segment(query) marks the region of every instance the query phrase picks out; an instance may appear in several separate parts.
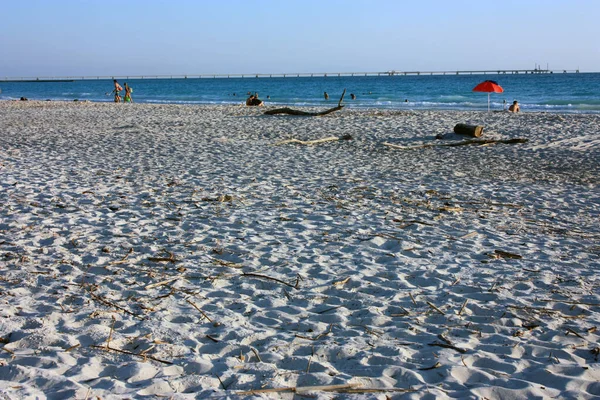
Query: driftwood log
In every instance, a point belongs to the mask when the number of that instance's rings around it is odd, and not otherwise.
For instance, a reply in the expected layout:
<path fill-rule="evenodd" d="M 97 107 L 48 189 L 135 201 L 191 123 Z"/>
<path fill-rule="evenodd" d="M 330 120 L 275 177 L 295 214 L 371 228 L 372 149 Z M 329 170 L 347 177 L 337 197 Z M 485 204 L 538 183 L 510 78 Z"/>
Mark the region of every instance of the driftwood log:
<path fill-rule="evenodd" d="M 463 135 L 473 137 L 478 137 L 482 136 L 484 127 L 482 126 L 476 125 L 472 125 L 460 123 L 455 125 L 454 129 L 454 133 L 461 135 Z"/>
<path fill-rule="evenodd" d="M 397 149 L 401 149 L 405 150 L 429 147 L 451 147 L 471 145 L 479 145 L 502 144 L 510 144 L 527 143 L 529 139 L 519 138 L 515 138 L 513 139 L 507 139 L 503 140 L 499 139 L 485 139 L 481 140 L 475 139 L 466 140 L 458 142 L 438 144 L 426 144 L 410 146 L 405 146 L 397 145 L 389 143 L 382 143 L 386 146 Z"/>
<path fill-rule="evenodd" d="M 287 107 L 270 110 L 265 111 L 264 115 L 272 115 L 283 114 L 301 116 L 321 116 L 326 115 L 340 110 L 345 106 L 342 103 L 344 96 L 346 92 L 345 88 L 340 99 L 337 106 L 321 112 L 308 112 L 297 110 L 292 109 Z"/>

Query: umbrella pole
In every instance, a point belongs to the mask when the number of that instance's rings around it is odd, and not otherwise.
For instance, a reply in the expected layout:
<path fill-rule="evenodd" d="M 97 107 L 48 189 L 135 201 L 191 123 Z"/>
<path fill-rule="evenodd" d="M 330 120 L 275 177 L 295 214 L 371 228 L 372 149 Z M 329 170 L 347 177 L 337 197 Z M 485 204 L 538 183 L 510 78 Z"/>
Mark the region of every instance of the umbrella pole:
<path fill-rule="evenodd" d="M 490 93 L 488 93 L 488 113 L 490 110 Z"/>

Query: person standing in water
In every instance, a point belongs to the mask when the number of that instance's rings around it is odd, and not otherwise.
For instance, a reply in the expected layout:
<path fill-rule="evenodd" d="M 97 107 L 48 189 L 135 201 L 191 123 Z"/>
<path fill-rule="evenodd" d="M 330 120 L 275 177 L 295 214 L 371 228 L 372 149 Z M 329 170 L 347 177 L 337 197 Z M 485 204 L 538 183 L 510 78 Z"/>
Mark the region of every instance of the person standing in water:
<path fill-rule="evenodd" d="M 329 100 L 329 96 L 327 92 L 325 90 L 324 95 L 325 100 Z"/>
<path fill-rule="evenodd" d="M 114 88 L 112 92 L 110 93 L 114 92 L 115 93 L 114 102 L 119 103 L 117 102 L 121 102 L 121 98 L 120 93 L 123 89 L 120 85 L 116 79 L 113 79 Z"/>
<path fill-rule="evenodd" d="M 125 81 L 124 85 L 125 89 L 124 102 L 133 102 L 133 101 L 131 97 L 132 89 Z"/>

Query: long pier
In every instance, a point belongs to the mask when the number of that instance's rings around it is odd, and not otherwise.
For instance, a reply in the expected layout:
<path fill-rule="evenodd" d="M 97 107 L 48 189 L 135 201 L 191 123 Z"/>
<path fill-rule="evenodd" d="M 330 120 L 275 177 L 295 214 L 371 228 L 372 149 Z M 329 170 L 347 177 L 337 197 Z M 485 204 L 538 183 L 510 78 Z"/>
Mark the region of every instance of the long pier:
<path fill-rule="evenodd" d="M 456 71 L 401 71 L 393 70 L 377 72 L 330 72 L 308 73 L 248 73 L 226 74 L 189 74 L 167 75 L 123 75 L 101 76 L 80 76 L 46 77 L 0 77 L 0 82 L 67 82 L 85 80 L 101 80 L 124 79 L 130 80 L 137 79 L 200 79 L 233 78 L 271 78 L 306 77 L 343 77 L 366 76 L 397 76 L 442 75 L 492 75 L 515 74 L 542 74 L 565 73 L 579 73 L 579 70 L 520 69 L 514 69 L 512 70 L 474 70 L 470 71 L 466 70 Z"/>

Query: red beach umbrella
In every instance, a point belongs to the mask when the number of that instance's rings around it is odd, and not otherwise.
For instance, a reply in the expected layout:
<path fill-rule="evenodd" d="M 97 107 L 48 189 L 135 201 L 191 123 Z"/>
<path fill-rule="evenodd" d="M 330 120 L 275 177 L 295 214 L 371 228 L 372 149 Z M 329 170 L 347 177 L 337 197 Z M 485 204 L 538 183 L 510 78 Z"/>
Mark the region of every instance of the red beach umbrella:
<path fill-rule="evenodd" d="M 472 91 L 477 92 L 487 92 L 488 94 L 488 111 L 490 111 L 490 93 L 494 92 L 495 93 L 501 93 L 503 92 L 503 88 L 496 82 L 491 80 L 485 80 L 487 81 L 482 82 L 473 88 Z"/>

